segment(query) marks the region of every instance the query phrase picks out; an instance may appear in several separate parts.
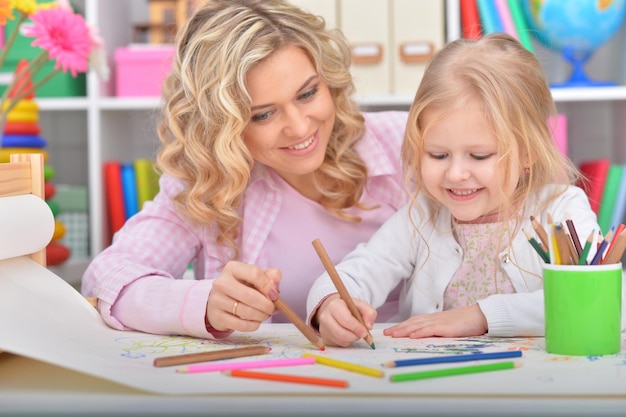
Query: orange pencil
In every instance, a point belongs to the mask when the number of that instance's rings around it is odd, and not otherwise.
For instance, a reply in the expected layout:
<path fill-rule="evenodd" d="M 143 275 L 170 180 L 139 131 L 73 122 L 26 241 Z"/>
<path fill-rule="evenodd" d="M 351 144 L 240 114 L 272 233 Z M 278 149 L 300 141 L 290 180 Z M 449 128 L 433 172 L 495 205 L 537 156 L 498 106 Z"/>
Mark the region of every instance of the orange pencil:
<path fill-rule="evenodd" d="M 338 292 L 352 314 L 358 320 L 366 327 L 363 318 L 344 285 L 324 247 L 319 239 L 315 239 L 312 243 L 325 268 L 328 273 Z M 375 349 L 375 345 L 371 334 L 369 331 L 364 339 L 370 346 L 373 349 Z"/>
<path fill-rule="evenodd" d="M 224 372 L 224 374 L 236 377 L 240 377 L 264 380 L 298 383 L 343 388 L 347 388 L 349 385 L 348 381 L 335 379 L 313 377 L 309 377 L 293 375 L 262 372 L 243 370 L 233 370 Z"/>

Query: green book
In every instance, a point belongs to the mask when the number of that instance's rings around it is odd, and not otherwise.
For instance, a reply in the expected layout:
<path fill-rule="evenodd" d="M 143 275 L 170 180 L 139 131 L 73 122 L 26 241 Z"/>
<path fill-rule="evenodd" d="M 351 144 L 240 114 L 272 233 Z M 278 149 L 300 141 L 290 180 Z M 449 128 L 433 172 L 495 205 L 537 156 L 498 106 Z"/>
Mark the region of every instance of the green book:
<path fill-rule="evenodd" d="M 602 195 L 598 217 L 598 223 L 604 235 L 608 232 L 613 225 L 611 223 L 617 197 L 619 190 L 624 167 L 622 164 L 610 164 Z"/>

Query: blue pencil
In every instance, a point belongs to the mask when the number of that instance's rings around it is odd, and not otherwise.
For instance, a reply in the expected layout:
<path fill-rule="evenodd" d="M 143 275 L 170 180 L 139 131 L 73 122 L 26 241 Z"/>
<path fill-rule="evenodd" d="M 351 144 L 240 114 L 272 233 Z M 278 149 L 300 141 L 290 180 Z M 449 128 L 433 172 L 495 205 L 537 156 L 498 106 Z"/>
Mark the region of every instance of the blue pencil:
<path fill-rule="evenodd" d="M 398 360 L 385 363 L 382 366 L 389 367 L 395 367 L 419 365 L 458 362 L 479 360 L 498 359 L 520 357 L 522 356 L 522 350 L 512 350 L 510 351 L 484 353 L 466 354 L 449 356 L 445 356 Z"/>

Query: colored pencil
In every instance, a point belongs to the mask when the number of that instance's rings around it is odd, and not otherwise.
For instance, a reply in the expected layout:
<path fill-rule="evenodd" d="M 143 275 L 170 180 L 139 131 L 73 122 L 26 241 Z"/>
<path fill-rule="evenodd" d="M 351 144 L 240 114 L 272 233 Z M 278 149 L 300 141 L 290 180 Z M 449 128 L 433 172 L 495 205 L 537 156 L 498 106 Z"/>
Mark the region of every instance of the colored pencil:
<path fill-rule="evenodd" d="M 315 358 L 316 363 L 350 371 L 370 376 L 381 378 L 384 376 L 384 372 L 380 370 L 352 363 L 317 355 L 306 353 L 301 355 L 304 357 L 311 357 Z"/>
<path fill-rule="evenodd" d="M 554 234 L 557 241 L 558 249 L 559 250 L 560 264 L 565 265 L 572 265 L 572 260 L 570 255 L 569 242 L 569 238 L 566 234 L 564 229 L 562 225 L 557 222 L 554 226 Z"/>
<path fill-rule="evenodd" d="M 545 251 L 543 249 L 539 243 L 535 238 L 530 235 L 530 233 L 523 229 L 523 231 L 527 239 L 530 243 L 531 245 L 540 256 L 545 263 L 550 263 L 550 261 L 549 254 Z"/>
<path fill-rule="evenodd" d="M 329 275 L 339 294 L 354 317 L 358 319 L 366 328 L 363 318 L 344 285 L 331 260 L 321 242 L 319 239 L 315 239 L 312 243 L 325 268 Z M 371 334 L 368 330 L 368 332 L 364 339 L 368 343 L 372 349 L 375 349 L 375 345 Z"/>
<path fill-rule="evenodd" d="M 199 373 L 223 371 L 238 369 L 260 368 L 281 367 L 315 364 L 315 358 L 301 358 L 280 359 L 255 361 L 235 362 L 225 362 L 206 364 L 191 365 L 186 367 L 177 368 L 176 371 L 180 373 Z"/>
<path fill-rule="evenodd" d="M 611 242 L 611 244 L 604 259 L 602 260 L 602 264 L 607 264 L 616 263 L 620 262 L 624 252 L 626 249 L 626 233 L 623 229 L 618 236 L 614 236 Z"/>
<path fill-rule="evenodd" d="M 294 324 L 309 341 L 319 349 L 323 351 L 325 348 L 322 339 L 308 326 L 306 324 L 291 307 L 289 307 L 287 303 L 279 297 L 273 302 L 275 307 L 280 311 L 288 318 L 290 322 Z"/>
<path fill-rule="evenodd" d="M 585 245 L 583 248 L 583 250 L 579 259 L 578 265 L 586 265 L 587 263 L 587 258 L 589 254 L 591 247 L 593 243 L 593 239 L 595 234 L 595 230 L 592 230 L 586 241 Z"/>
<path fill-rule="evenodd" d="M 344 388 L 347 388 L 349 385 L 348 381 L 335 379 L 312 377 L 272 373 L 260 372 L 241 370 L 224 371 L 224 374 L 235 377 L 239 377 L 255 379 L 276 381 L 297 383 L 315 385 Z"/>
<path fill-rule="evenodd" d="M 582 246 L 574 224 L 571 218 L 568 213 L 565 214 L 566 218 L 565 222 L 569 232 L 570 236 L 579 258 L 581 254 L 583 249 L 583 247 Z"/>
<path fill-rule="evenodd" d="M 598 265 L 602 259 L 607 246 L 608 246 L 608 241 L 605 237 L 602 241 L 597 249 L 596 253 L 592 259 L 591 263 L 589 264 L 594 265 Z M 609 235 L 608 232 L 607 235 Z"/>
<path fill-rule="evenodd" d="M 211 361 L 248 356 L 261 355 L 269 352 L 271 348 L 266 346 L 254 345 L 255 346 L 250 346 L 228 349 L 223 349 L 215 351 L 185 354 L 155 358 L 152 364 L 156 367 L 161 367 Z"/>
<path fill-rule="evenodd" d="M 536 219 L 534 216 L 530 216 L 531 224 L 542 244 L 545 251 L 548 252 L 549 245 L 549 241 L 547 233 L 543 227 Z"/>
<path fill-rule="evenodd" d="M 608 256 L 611 252 L 613 248 L 616 244 L 618 242 L 618 238 L 620 237 L 626 226 L 624 224 L 620 224 L 617 228 L 610 243 L 608 248 L 607 248 L 605 257 L 609 257 Z M 601 262 L 601 264 L 605 262 L 604 258 Z"/>
<path fill-rule="evenodd" d="M 554 258 L 553 264 L 558 265 L 562 264 L 561 255 L 561 251 L 558 243 L 558 239 L 556 233 L 556 228 L 554 224 L 551 224 L 551 246 L 550 253 L 553 254 Z"/>
<path fill-rule="evenodd" d="M 510 361 L 461 367 L 449 368 L 418 372 L 399 374 L 390 376 L 390 382 L 400 382 L 417 380 L 441 377 L 450 376 L 493 371 L 500 370 L 512 369 L 520 365 Z"/>
<path fill-rule="evenodd" d="M 460 362 L 481 360 L 500 359 L 522 357 L 522 350 L 511 350 L 509 351 L 482 353 L 476 353 L 456 355 L 445 355 L 436 357 L 420 358 L 396 360 L 394 361 L 384 363 L 383 366 L 388 367 L 397 367 L 434 364 Z"/>

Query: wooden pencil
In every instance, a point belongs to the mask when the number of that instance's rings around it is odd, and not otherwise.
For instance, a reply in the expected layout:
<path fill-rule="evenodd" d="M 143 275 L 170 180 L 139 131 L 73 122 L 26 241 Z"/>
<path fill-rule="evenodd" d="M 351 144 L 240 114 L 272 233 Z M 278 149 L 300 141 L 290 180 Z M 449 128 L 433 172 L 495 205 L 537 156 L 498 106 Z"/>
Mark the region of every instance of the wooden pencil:
<path fill-rule="evenodd" d="M 547 233 L 543 227 L 536 219 L 534 216 L 530 216 L 531 224 L 536 233 L 539 238 L 544 250 L 549 253 L 549 247 L 550 247 Z"/>
<path fill-rule="evenodd" d="M 604 254 L 609 243 L 612 235 L 612 230 L 606 234 L 604 238 L 600 243 L 594 256 L 590 264 L 593 265 L 599 265 L 601 262 L 604 256 Z"/>
<path fill-rule="evenodd" d="M 310 357 L 315 358 L 316 362 L 320 364 L 366 375 L 374 377 L 380 378 L 384 377 L 384 372 L 381 370 L 349 362 L 339 360 L 331 358 L 324 356 L 316 355 L 308 353 L 303 353 L 301 357 Z"/>
<path fill-rule="evenodd" d="M 608 256 L 618 241 L 618 237 L 621 236 L 622 232 L 624 231 L 626 227 L 624 224 L 620 224 L 617 228 L 613 236 L 613 238 L 606 251 L 606 253 L 605 257 L 609 257 Z M 603 263 L 605 262 L 604 259 L 600 262 Z"/>
<path fill-rule="evenodd" d="M 275 307 L 286 316 L 288 320 L 298 328 L 305 337 L 319 349 L 323 351 L 325 348 L 322 339 L 308 326 L 306 324 L 298 315 L 282 298 L 278 297 L 274 302 Z"/>
<path fill-rule="evenodd" d="M 319 239 L 315 239 L 312 243 L 325 268 L 329 275 L 340 296 L 346 304 L 352 315 L 364 325 L 367 329 L 363 318 L 355 304 L 344 285 L 331 260 L 321 242 Z M 368 331 L 364 339 L 372 349 L 375 349 L 375 345 L 371 333 Z"/>
<path fill-rule="evenodd" d="M 601 264 L 607 264 L 616 263 L 620 262 L 624 252 L 626 249 L 626 233 L 623 229 L 618 236 L 614 236 L 611 242 L 609 249 L 607 250 L 607 254 Z"/>
<path fill-rule="evenodd" d="M 268 353 L 271 349 L 270 347 L 258 345 L 250 346 L 227 349 L 223 349 L 215 351 L 194 353 L 177 355 L 155 358 L 152 364 L 156 367 L 162 367 L 186 364 L 203 362 L 249 356 L 260 355 Z"/>
<path fill-rule="evenodd" d="M 460 367 L 448 368 L 425 371 L 415 372 L 411 373 L 397 374 L 390 376 L 390 382 L 396 382 L 411 381 L 415 380 L 467 374 L 500 370 L 512 369 L 520 366 L 520 364 L 509 361 L 495 363 Z"/>
<path fill-rule="evenodd" d="M 581 255 L 583 248 L 582 246 L 574 224 L 571 218 L 568 213 L 565 213 L 566 218 L 565 222 L 571 238 L 573 244 L 576 250 L 578 257 Z"/>
<path fill-rule="evenodd" d="M 587 265 L 587 258 L 589 254 L 591 247 L 593 243 L 595 232 L 596 231 L 592 230 L 586 241 L 579 259 L 578 265 Z"/>
<path fill-rule="evenodd" d="M 573 239 L 571 235 L 567 233 L 566 228 L 568 226 L 561 224 L 564 232 L 565 238 L 563 239 L 568 251 L 570 259 L 572 265 L 577 265 L 579 260 L 580 255 L 575 247 Z"/>
<path fill-rule="evenodd" d="M 347 388 L 349 385 L 348 381 L 335 379 L 314 377 L 310 377 L 294 375 L 273 373 L 242 370 L 230 370 L 223 373 L 230 376 L 265 380 L 287 382 L 334 387 Z"/>
<path fill-rule="evenodd" d="M 426 365 L 446 363 L 452 363 L 470 361 L 487 360 L 511 358 L 517 358 L 522 356 L 522 350 L 510 350 L 508 351 L 477 353 L 454 355 L 444 355 L 432 357 L 409 359 L 404 359 L 387 362 L 382 366 L 391 367 L 396 367 L 422 365 Z"/>
<path fill-rule="evenodd" d="M 549 255 L 546 251 L 545 252 L 538 241 L 528 232 L 524 229 L 522 229 L 527 239 L 531 245 L 540 256 L 545 263 L 550 263 Z"/>

